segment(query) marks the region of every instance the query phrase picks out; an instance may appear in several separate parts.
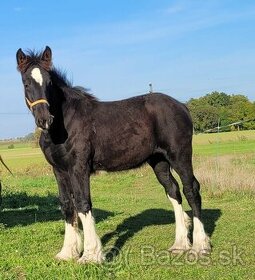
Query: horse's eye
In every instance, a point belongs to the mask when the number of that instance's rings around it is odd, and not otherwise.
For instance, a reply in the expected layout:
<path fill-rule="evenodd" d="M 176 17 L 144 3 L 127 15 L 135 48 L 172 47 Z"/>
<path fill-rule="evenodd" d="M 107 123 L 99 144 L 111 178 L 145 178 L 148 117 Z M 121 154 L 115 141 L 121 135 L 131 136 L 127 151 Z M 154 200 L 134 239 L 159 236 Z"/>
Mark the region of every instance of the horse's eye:
<path fill-rule="evenodd" d="M 28 79 L 27 79 L 24 81 L 24 85 L 25 89 L 28 89 L 31 83 L 32 82 Z"/>

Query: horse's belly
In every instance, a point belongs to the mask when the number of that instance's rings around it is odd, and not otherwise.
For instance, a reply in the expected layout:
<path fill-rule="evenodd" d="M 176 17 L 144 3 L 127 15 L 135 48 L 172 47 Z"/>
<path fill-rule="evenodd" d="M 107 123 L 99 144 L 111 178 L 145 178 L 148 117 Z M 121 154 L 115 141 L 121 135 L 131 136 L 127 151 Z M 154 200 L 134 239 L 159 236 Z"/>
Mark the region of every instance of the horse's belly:
<path fill-rule="evenodd" d="M 155 141 L 151 121 L 145 113 L 140 112 L 140 113 L 133 116 L 120 119 L 115 118 L 112 122 L 104 126 L 97 124 L 98 128 L 95 135 L 94 142 L 94 151 L 95 151 L 93 163 L 95 169 L 104 169 L 112 171 L 115 170 L 123 170 L 132 168 L 140 165 L 148 159 L 154 149 Z"/>
<path fill-rule="evenodd" d="M 136 167 L 144 163 L 148 158 L 151 154 L 153 150 L 153 145 L 148 140 L 144 139 L 137 143 L 131 143 L 127 141 L 125 146 L 124 143 L 121 145 L 105 145 L 95 150 L 95 155 L 93 161 L 93 166 L 95 170 L 106 170 L 113 171 L 124 170 Z"/>

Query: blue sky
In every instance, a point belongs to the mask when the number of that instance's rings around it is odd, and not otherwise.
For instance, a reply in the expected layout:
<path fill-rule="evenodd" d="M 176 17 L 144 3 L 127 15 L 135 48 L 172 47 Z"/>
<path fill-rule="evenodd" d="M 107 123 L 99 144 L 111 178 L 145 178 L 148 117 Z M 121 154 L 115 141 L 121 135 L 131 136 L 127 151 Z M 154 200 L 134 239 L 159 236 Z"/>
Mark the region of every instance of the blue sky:
<path fill-rule="evenodd" d="M 114 0 L 26 1 L 10 0 L 1 2 L 0 33 L 1 39 L 0 54 L 0 139 L 22 136 L 34 131 L 35 126 L 33 118 L 25 106 L 23 90 L 19 73 L 16 70 L 16 52 L 18 48 L 42 50 L 47 44 L 52 48 L 54 64 L 67 72 L 74 85 L 80 85 L 90 89 L 92 93 L 102 100 L 112 100 L 121 99 L 148 92 L 150 81 L 155 91 L 162 91 L 182 101 L 198 97 L 215 90 L 233 94 L 243 93 L 251 100 L 255 101 L 255 1 L 215 0 L 183 0 L 177 1 L 153 0 Z"/>

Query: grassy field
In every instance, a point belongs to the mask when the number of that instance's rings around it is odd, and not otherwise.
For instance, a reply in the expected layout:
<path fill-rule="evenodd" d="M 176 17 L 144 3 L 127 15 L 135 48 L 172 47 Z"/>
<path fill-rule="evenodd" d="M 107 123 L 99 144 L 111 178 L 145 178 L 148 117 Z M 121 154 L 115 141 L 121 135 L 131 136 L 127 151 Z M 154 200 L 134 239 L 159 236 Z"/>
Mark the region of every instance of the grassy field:
<path fill-rule="evenodd" d="M 14 143 L 14 148 L 8 149 L 9 143 L 0 144 L 0 153 L 15 175 L 11 176 L 2 168 L 0 169 L 3 188 L 2 210 L 0 214 L 0 242 L 1 246 L 0 263 L 0 279 L 198 279 L 255 279 L 255 245 L 253 241 L 255 232 L 255 207 L 254 203 L 255 193 L 255 131 L 199 135 L 194 136 L 194 166 L 195 172 L 202 186 L 203 206 L 203 216 L 206 230 L 211 237 L 213 248 L 212 255 L 199 258 L 189 253 L 178 256 L 171 255 L 167 250 L 174 241 L 175 228 L 173 210 L 161 187 L 158 183 L 151 169 L 147 166 L 127 172 L 100 174 L 92 177 L 92 195 L 98 233 L 102 240 L 107 259 L 103 265 L 79 265 L 73 261 L 61 262 L 54 260 L 54 256 L 62 246 L 64 231 L 64 225 L 58 204 L 57 187 L 50 168 L 45 161 L 39 149 L 27 144 Z M 189 213 L 190 209 L 185 201 L 184 207 Z"/>

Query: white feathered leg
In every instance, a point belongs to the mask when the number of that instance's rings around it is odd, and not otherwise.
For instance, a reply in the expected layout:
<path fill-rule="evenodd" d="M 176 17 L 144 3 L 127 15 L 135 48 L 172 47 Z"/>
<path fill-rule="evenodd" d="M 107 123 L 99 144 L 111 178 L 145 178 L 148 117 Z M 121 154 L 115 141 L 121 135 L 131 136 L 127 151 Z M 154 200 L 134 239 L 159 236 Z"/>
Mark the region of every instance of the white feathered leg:
<path fill-rule="evenodd" d="M 81 220 L 83 226 L 84 236 L 84 251 L 82 256 L 78 261 L 79 263 L 83 263 L 90 262 L 100 263 L 104 260 L 104 256 L 102 251 L 102 247 L 100 239 L 96 233 L 95 226 L 95 222 L 92 214 L 90 210 L 87 214 L 79 213 L 78 214 L 78 215 Z"/>
<path fill-rule="evenodd" d="M 63 246 L 61 250 L 56 256 L 57 259 L 61 260 L 78 259 L 83 249 L 83 245 L 80 233 L 79 232 L 77 218 L 76 216 L 75 222 L 74 220 L 73 224 L 65 222 L 65 233 L 64 242 Z"/>
<path fill-rule="evenodd" d="M 189 217 L 188 216 L 183 210 L 182 205 L 177 202 L 178 201 L 172 198 L 168 195 L 168 197 L 170 200 L 173 206 L 175 215 L 176 227 L 175 240 L 174 244 L 169 250 L 174 253 L 178 253 L 180 252 L 189 250 L 191 246 L 188 237 L 188 232 L 190 221 Z"/>
<path fill-rule="evenodd" d="M 209 238 L 205 232 L 204 227 L 201 221 L 196 217 L 194 217 L 193 220 L 194 229 L 193 230 L 193 242 L 192 251 L 194 251 L 199 254 L 206 254 L 210 253 L 211 249 L 210 239 Z"/>

